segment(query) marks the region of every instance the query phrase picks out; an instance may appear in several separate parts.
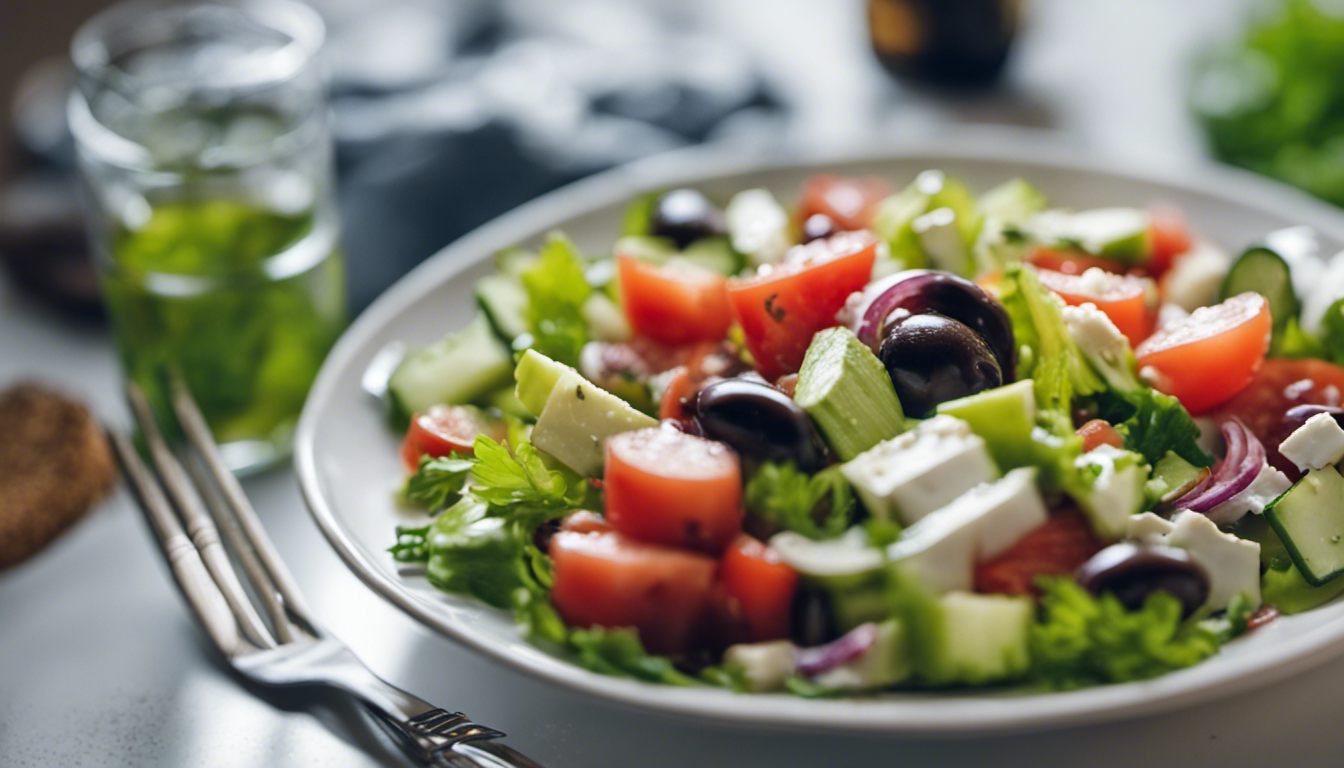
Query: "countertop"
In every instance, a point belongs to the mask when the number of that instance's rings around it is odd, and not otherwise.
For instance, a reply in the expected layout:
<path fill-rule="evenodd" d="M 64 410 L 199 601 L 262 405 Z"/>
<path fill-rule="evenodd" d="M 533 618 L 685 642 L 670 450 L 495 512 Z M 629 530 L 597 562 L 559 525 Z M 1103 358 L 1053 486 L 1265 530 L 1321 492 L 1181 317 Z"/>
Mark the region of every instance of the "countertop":
<path fill-rule="evenodd" d="M 427 699 L 509 733 L 508 743 L 549 766 L 1047 765 L 1134 766 L 1337 765 L 1344 748 L 1338 713 L 1344 705 L 1344 659 L 1250 693 L 1155 717 L 1031 734 L 956 740 L 815 735 L 690 723 L 606 705 L 505 669 L 432 634 L 370 592 L 334 555 L 303 507 L 292 471 L 284 467 L 244 482 L 318 618 L 382 675 Z M 33 560 L 0 574 L 0 764 L 8 766 L 329 766 L 404 765 L 363 717 L 337 701 L 251 690 L 214 658 L 170 582 L 142 519 L 123 490 Z M 796 100 L 798 140 L 813 145 L 843 146 L 863 139 L 869 129 L 923 136 L 950 122 L 994 122 L 1055 128 L 1085 151 L 1184 165 L 1198 161 L 1200 146 L 1180 100 L 1185 60 L 1197 42 L 1230 22 L 1226 5 L 1183 0 L 1036 1 L 1003 92 L 953 100 L 900 92 L 851 41 L 863 33 L 859 2 L 837 11 L 831 2 L 752 3 L 691 3 L 690 8 L 734 32 L 767 63 L 767 76 L 788 82 Z M 0 387 L 22 378 L 43 380 L 84 399 L 104 421 L 125 425 L 116 360 L 103 330 L 65 320 L 0 281 Z"/>

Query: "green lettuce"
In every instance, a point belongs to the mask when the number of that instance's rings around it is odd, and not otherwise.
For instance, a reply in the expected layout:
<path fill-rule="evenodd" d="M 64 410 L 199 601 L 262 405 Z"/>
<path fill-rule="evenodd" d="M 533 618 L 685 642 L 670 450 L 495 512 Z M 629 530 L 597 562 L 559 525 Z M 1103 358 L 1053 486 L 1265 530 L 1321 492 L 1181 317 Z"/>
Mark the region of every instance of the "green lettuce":
<path fill-rule="evenodd" d="M 1154 465 L 1170 451 L 1196 466 L 1205 467 L 1212 465 L 1212 459 L 1198 445 L 1200 430 L 1187 411 L 1176 398 L 1145 387 L 1139 387 L 1128 392 L 1112 392 L 1098 399 L 1098 417 L 1112 423 L 1125 440 L 1125 448 L 1143 456 L 1147 464 Z"/>
<path fill-rule="evenodd" d="M 552 233 L 540 251 L 536 263 L 521 273 L 520 278 L 528 295 L 527 322 L 533 348 L 549 357 L 572 367 L 577 366 L 580 351 L 589 338 L 588 324 L 582 312 L 584 304 L 593 291 L 585 276 L 585 262 L 577 247 L 563 233 Z"/>
<path fill-rule="evenodd" d="M 473 461 L 455 452 L 448 457 L 421 456 L 416 470 L 407 480 L 398 495 L 403 502 L 423 507 L 433 513 L 449 506 L 459 500 Z"/>
<path fill-rule="evenodd" d="M 855 504 L 851 487 L 834 466 L 811 476 L 797 469 L 793 463 L 764 462 L 747 484 L 744 493 L 745 505 L 747 509 L 787 530 L 795 531 L 812 539 L 833 538 L 843 533 L 850 525 Z"/>

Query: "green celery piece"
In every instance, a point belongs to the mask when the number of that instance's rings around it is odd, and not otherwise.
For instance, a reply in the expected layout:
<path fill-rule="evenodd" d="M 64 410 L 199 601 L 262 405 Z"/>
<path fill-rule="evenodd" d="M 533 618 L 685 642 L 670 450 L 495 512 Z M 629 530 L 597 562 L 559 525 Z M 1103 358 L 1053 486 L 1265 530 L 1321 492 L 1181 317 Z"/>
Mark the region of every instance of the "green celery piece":
<path fill-rule="evenodd" d="M 842 461 L 851 459 L 883 440 L 904 432 L 908 425 L 886 369 L 867 346 L 860 342 L 852 331 L 844 327 L 835 327 L 817 333 L 805 355 L 799 374 L 794 399 L 815 422 L 828 443 Z"/>

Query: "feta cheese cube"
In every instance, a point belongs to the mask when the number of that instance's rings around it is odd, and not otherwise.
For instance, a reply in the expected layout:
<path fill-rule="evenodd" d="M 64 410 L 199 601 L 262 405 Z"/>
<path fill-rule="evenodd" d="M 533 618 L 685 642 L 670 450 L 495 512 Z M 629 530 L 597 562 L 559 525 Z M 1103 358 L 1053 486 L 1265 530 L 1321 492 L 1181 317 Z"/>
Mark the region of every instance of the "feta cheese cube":
<path fill-rule="evenodd" d="M 1282 455 L 1292 461 L 1304 472 L 1310 469 L 1320 469 L 1337 463 L 1344 458 L 1344 431 L 1330 413 L 1320 413 L 1313 416 L 1280 443 L 1279 450 Z"/>
<path fill-rule="evenodd" d="M 725 663 L 738 665 L 743 671 L 748 685 L 752 691 L 778 690 L 784 687 L 785 680 L 795 672 L 797 667 L 797 647 L 787 639 L 760 643 L 732 645 L 724 653 L 723 659 Z"/>
<path fill-rule="evenodd" d="M 1116 363 L 1124 359 L 1129 343 L 1110 318 L 1091 303 L 1085 303 L 1080 306 L 1065 306 L 1061 311 L 1070 336 L 1085 354 L 1096 355 L 1109 362 Z M 1095 268 L 1084 274 L 1093 272 Z"/>
<path fill-rule="evenodd" d="M 1174 527 L 1171 522 L 1151 512 L 1143 512 L 1128 519 L 1124 538 L 1148 545 L 1156 545 L 1164 543 L 1165 536 L 1169 534 Z"/>
<path fill-rule="evenodd" d="M 1210 595 L 1204 606 L 1213 611 L 1225 609 L 1238 593 L 1245 594 L 1254 606 L 1260 604 L 1260 544 L 1221 532 L 1213 521 L 1201 513 L 1185 510 L 1173 519 L 1173 527 L 1163 543 L 1184 549 L 1207 570 L 1210 581 Z"/>
<path fill-rule="evenodd" d="M 1292 484 L 1283 473 L 1266 463 L 1251 484 L 1230 499 L 1207 512 L 1207 517 L 1217 525 L 1230 525 L 1249 513 L 1260 514 L 1269 503 L 1290 488 Z"/>

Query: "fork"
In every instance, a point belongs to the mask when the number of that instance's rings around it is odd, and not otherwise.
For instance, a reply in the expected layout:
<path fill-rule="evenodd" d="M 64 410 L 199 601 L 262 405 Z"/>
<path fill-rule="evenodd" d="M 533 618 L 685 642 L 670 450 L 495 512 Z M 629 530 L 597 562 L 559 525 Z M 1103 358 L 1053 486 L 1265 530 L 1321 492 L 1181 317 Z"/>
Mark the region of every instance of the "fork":
<path fill-rule="evenodd" d="M 215 646 L 240 675 L 263 686 L 310 686 L 336 689 L 362 703 L 395 738 L 405 753 L 419 764 L 457 768 L 541 768 L 538 764 L 496 740 L 504 733 L 472 722 L 464 714 L 441 709 L 384 681 L 363 664 L 345 644 L 312 621 L 299 590 L 276 552 L 238 481 L 229 470 L 192 395 L 178 377 L 170 377 L 171 406 L 194 454 L 190 473 L 168 445 L 138 384 L 127 383 L 127 397 L 147 447 L 153 471 L 142 459 L 129 435 L 108 431 L 121 467 L 164 553 L 178 587 Z M 250 588 L 244 588 L 229 552 L 235 557 Z M 252 598 L 266 614 L 264 620 Z"/>

